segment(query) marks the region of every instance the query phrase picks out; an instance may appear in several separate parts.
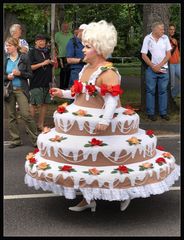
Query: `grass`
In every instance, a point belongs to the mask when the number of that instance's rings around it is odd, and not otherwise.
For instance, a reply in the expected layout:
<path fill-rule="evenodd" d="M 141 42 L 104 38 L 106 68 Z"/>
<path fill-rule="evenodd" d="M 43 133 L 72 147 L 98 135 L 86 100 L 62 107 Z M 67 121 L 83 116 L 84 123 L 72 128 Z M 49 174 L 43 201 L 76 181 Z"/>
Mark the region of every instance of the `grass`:
<path fill-rule="evenodd" d="M 114 64 L 114 66 L 118 69 L 119 73 L 123 76 L 133 76 L 140 77 L 141 75 L 141 65 L 139 64 L 132 63 L 126 64 L 122 64 L 123 63 L 119 64 Z M 59 76 L 60 69 L 58 68 L 59 69 L 55 69 L 55 76 Z"/>
<path fill-rule="evenodd" d="M 130 105 L 134 107 L 137 107 L 139 104 L 140 106 L 141 98 L 140 92 L 134 89 L 130 91 L 127 91 L 125 90 L 121 97 L 121 100 L 122 106 Z"/>

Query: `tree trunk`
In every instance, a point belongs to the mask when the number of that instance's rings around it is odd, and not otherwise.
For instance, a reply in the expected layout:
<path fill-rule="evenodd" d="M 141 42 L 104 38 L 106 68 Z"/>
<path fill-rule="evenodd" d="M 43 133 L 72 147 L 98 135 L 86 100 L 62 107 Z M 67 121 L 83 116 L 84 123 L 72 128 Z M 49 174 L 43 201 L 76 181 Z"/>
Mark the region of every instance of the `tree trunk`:
<path fill-rule="evenodd" d="M 61 25 L 64 21 L 64 16 L 65 18 L 64 13 L 65 9 L 64 8 L 64 4 L 56 4 L 56 11 L 55 26 L 55 31 L 58 32 L 56 31 L 61 31 Z"/>
<path fill-rule="evenodd" d="M 170 17 L 169 12 L 169 8 L 171 4 L 165 3 L 167 4 L 161 4 L 155 3 L 157 4 L 143 4 L 143 39 L 147 34 L 151 33 L 151 26 L 153 22 L 157 21 L 161 21 L 164 23 L 165 33 L 166 34 L 167 34 L 167 30 L 169 26 L 169 21 Z M 142 64 L 141 71 L 141 102 L 142 110 L 145 111 L 146 107 L 146 93 L 145 74 L 145 69 Z M 172 100 L 170 87 L 170 83 L 169 82 L 168 91 L 168 110 L 172 111 L 175 109 L 176 111 L 176 107 L 173 100 Z M 156 102 L 155 101 L 156 112 L 158 108 L 158 99 L 157 90 L 156 92 L 156 98 L 155 96 Z"/>

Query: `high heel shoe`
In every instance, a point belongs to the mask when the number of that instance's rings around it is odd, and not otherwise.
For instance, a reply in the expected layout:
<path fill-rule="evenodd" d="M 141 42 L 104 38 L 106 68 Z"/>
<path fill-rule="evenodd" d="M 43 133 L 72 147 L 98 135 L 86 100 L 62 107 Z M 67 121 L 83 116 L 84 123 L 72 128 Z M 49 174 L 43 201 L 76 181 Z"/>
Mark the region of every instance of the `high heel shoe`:
<path fill-rule="evenodd" d="M 123 211 L 127 208 L 130 203 L 130 201 L 132 200 L 128 199 L 124 201 L 121 201 L 120 204 L 120 210 Z"/>
<path fill-rule="evenodd" d="M 91 212 L 95 212 L 96 210 L 96 202 L 95 201 L 91 201 L 91 203 L 90 204 L 86 204 L 86 205 L 80 207 L 80 206 L 69 207 L 69 210 L 79 212 L 84 210 L 88 208 L 91 208 Z"/>

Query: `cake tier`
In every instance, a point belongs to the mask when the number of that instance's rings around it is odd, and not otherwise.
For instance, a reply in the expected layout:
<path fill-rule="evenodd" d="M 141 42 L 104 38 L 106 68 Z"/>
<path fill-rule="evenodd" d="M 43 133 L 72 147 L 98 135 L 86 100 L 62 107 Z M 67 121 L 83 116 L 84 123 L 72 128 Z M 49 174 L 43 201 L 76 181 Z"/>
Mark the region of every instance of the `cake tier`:
<path fill-rule="evenodd" d="M 125 115 L 124 113 L 127 109 L 120 107 L 116 109 L 114 116 L 109 126 L 106 131 L 103 131 L 99 134 L 94 131 L 96 126 L 100 121 L 103 114 L 103 110 L 95 108 L 80 107 L 74 104 L 72 104 L 66 107 L 67 112 L 62 113 L 54 112 L 54 118 L 55 128 L 57 132 L 70 134 L 73 135 L 85 136 L 96 135 L 106 136 L 111 135 L 121 135 L 132 134 L 137 132 L 139 127 L 139 115 L 135 113 L 131 115 Z M 87 113 L 82 116 L 76 114 L 80 110 L 84 111 Z"/>
<path fill-rule="evenodd" d="M 129 164 L 120 167 L 114 166 L 107 166 L 94 168 L 91 166 L 87 167 L 70 164 L 65 165 L 54 161 L 47 160 L 41 157 L 39 152 L 35 154 L 36 163 L 31 163 L 28 159 L 25 164 L 25 170 L 27 174 L 24 181 L 30 186 L 34 186 L 38 189 L 40 186 L 45 190 L 50 190 L 60 195 L 64 194 L 66 198 L 75 198 L 74 190 L 80 190 L 88 201 L 92 199 L 119 200 L 123 200 L 128 198 L 143 197 L 147 197 L 151 194 L 158 194 L 169 190 L 169 186 L 173 184 L 176 179 L 177 181 L 179 174 L 179 166 L 175 164 L 175 159 L 172 155 L 156 149 L 156 155 L 151 159 L 137 163 Z"/>
<path fill-rule="evenodd" d="M 108 137 L 110 136 L 95 136 L 95 140 L 90 136 L 78 136 L 63 134 L 56 132 L 54 128 L 47 133 L 41 133 L 38 137 L 37 144 L 40 151 L 41 156 L 46 159 L 62 163 L 70 163 L 78 165 L 89 166 L 105 166 L 120 165 L 130 163 L 134 163 L 139 162 L 143 160 L 149 159 L 155 155 L 156 151 L 156 146 L 157 140 L 154 135 L 151 137 L 145 134 L 145 130 L 139 129 L 138 133 L 130 135 L 119 135 Z"/>

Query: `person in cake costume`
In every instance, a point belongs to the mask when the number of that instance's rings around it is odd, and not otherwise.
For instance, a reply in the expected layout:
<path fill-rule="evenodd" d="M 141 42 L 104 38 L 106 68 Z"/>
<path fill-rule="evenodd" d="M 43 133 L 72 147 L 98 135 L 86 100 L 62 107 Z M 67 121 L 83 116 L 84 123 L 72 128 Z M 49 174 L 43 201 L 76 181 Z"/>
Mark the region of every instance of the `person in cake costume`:
<path fill-rule="evenodd" d="M 70 90 L 64 90 L 57 88 L 50 89 L 51 96 L 56 97 L 74 99 L 74 102 L 70 105 L 66 103 L 59 105 L 53 115 L 54 119 L 55 127 L 50 129 L 47 125 L 38 137 L 37 144 L 38 148 L 32 152 L 27 154 L 25 166 L 26 173 L 25 182 L 29 187 L 41 188 L 46 191 L 51 191 L 60 195 L 64 195 L 67 199 L 75 199 L 77 191 L 81 191 L 84 198 L 80 203 L 68 209 L 72 211 L 82 211 L 86 209 L 96 210 L 96 200 L 120 201 L 120 211 L 125 211 L 132 199 L 140 197 L 148 197 L 152 194 L 160 194 L 169 190 L 169 188 L 179 176 L 180 168 L 176 163 L 173 155 L 162 147 L 157 145 L 157 139 L 152 130 L 150 129 L 146 131 L 139 128 L 139 115 L 132 109 L 126 109 L 121 106 L 120 97 L 123 92 L 121 88 L 121 77 L 117 70 L 111 63 L 106 60 L 113 51 L 117 43 L 117 32 L 113 24 L 102 21 L 89 23 L 87 27 L 83 32 L 82 37 L 84 60 L 87 64 L 82 69 Z"/>

